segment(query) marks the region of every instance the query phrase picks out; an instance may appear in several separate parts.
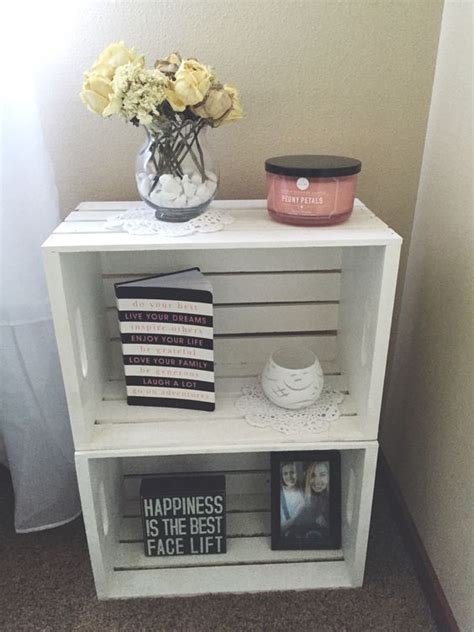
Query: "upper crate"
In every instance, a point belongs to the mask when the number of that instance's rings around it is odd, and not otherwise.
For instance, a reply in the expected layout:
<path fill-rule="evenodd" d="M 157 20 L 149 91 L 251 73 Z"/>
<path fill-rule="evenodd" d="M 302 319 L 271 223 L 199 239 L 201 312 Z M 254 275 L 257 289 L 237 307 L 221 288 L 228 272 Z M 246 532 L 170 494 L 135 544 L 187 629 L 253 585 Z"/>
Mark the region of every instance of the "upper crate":
<path fill-rule="evenodd" d="M 137 203 L 84 203 L 55 230 L 43 246 L 51 303 L 76 449 L 111 451 L 136 450 L 157 454 L 286 450 L 334 447 L 338 443 L 376 440 L 399 256 L 401 238 L 358 201 L 351 219 L 340 226 L 303 228 L 278 224 L 267 217 L 264 201 L 226 201 L 213 204 L 235 216 L 235 222 L 220 232 L 178 237 L 138 236 L 106 230 L 104 219 Z M 173 271 L 197 265 L 213 284 L 215 305 L 216 411 L 212 413 L 161 408 L 127 407 L 113 285 L 118 280 Z M 243 420 L 234 405 L 244 382 L 257 379 L 269 354 L 284 343 L 294 342 L 313 348 L 322 363 L 327 383 L 346 392 L 341 417 L 323 434 L 284 435 L 268 429 L 253 428 Z"/>

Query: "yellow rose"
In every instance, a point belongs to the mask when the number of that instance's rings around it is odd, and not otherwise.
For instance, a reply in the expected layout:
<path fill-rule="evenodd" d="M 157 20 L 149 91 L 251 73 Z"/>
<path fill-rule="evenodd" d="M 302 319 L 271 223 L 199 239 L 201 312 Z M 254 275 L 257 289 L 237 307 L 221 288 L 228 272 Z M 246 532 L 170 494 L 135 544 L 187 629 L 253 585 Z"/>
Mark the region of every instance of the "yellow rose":
<path fill-rule="evenodd" d="M 178 102 L 186 106 L 190 106 L 198 104 L 203 100 L 207 93 L 211 84 L 211 76 L 208 68 L 193 59 L 189 59 L 182 61 L 175 75 L 175 80 L 173 84 L 174 93 Z M 175 109 L 173 104 L 170 100 L 171 106 Z"/>
<path fill-rule="evenodd" d="M 169 103 L 174 111 L 181 112 L 185 110 L 186 104 L 176 92 L 175 90 L 175 86 L 174 82 L 170 81 L 164 91 L 165 93 L 166 99 Z"/>
<path fill-rule="evenodd" d="M 224 89 L 222 85 L 216 84 L 215 86 L 211 86 L 204 100 L 196 106 L 192 108 L 194 113 L 201 117 L 216 120 L 220 119 L 230 112 L 232 105 L 232 100 L 229 94 Z"/>
<path fill-rule="evenodd" d="M 134 48 L 128 49 L 125 47 L 123 42 L 117 42 L 109 45 L 100 55 L 92 67 L 92 72 L 103 76 L 111 80 L 114 76 L 115 72 L 117 68 L 130 62 L 139 63 L 142 67 L 144 64 L 144 57 L 135 55 Z"/>
<path fill-rule="evenodd" d="M 81 99 L 88 109 L 93 112 L 105 117 L 120 111 L 121 104 L 121 100 L 117 98 L 114 94 L 112 83 L 109 79 L 95 73 L 86 73 L 83 88 L 80 94 Z"/>
<path fill-rule="evenodd" d="M 232 102 L 232 107 L 229 113 L 224 117 L 223 122 L 230 122 L 241 119 L 243 115 L 243 111 L 242 107 L 240 103 L 240 97 L 238 92 L 236 88 L 230 85 L 224 85 L 224 90 L 228 95 Z"/>

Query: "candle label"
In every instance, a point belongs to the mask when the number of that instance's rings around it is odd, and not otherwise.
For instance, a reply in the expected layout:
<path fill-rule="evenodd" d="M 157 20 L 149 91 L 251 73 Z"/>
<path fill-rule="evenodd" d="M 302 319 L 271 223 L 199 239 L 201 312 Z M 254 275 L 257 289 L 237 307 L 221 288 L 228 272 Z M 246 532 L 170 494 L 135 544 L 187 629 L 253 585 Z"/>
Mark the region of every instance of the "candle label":
<path fill-rule="evenodd" d="M 328 216 L 352 209 L 356 182 L 355 177 L 339 178 L 293 178 L 267 173 L 269 197 L 268 198 L 269 208 L 279 213 L 291 215 Z"/>

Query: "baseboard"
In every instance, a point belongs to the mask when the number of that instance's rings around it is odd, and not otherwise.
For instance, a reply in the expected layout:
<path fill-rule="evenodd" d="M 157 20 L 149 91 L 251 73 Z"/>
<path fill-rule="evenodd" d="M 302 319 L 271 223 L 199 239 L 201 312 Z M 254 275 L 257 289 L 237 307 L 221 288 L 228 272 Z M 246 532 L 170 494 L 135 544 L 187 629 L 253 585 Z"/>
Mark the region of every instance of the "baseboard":
<path fill-rule="evenodd" d="M 413 563 L 423 590 L 430 607 L 433 616 L 440 632 L 460 632 L 451 608 L 434 569 L 406 504 L 404 500 L 397 482 L 384 455 L 380 449 L 379 454 L 379 471 L 390 493 L 388 495 L 394 518 L 398 524 L 403 538 Z"/>

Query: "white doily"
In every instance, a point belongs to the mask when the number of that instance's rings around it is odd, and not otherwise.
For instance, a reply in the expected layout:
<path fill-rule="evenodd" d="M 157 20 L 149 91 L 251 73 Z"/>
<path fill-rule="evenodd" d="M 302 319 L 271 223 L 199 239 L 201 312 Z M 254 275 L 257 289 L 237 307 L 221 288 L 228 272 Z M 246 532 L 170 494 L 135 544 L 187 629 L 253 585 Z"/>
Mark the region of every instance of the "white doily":
<path fill-rule="evenodd" d="M 130 210 L 119 214 L 107 219 L 105 226 L 106 230 L 121 230 L 128 233 L 138 235 L 154 235 L 166 237 L 178 237 L 190 235 L 197 232 L 202 233 L 216 232 L 222 230 L 228 225 L 233 223 L 234 219 L 231 215 L 217 210 L 208 210 L 198 217 L 185 222 L 173 223 L 175 222 L 166 222 L 156 219 L 154 210 L 145 206 L 134 210 Z"/>
<path fill-rule="evenodd" d="M 283 433 L 288 434 L 306 431 L 313 433 L 318 433 L 326 431 L 332 421 L 340 418 L 340 411 L 338 405 L 343 399 L 343 393 L 325 388 L 320 397 L 312 406 L 298 410 L 288 410 L 275 405 L 265 395 L 260 384 L 242 387 L 242 395 L 236 402 L 236 406 L 250 425 L 261 428 L 268 427 Z"/>

